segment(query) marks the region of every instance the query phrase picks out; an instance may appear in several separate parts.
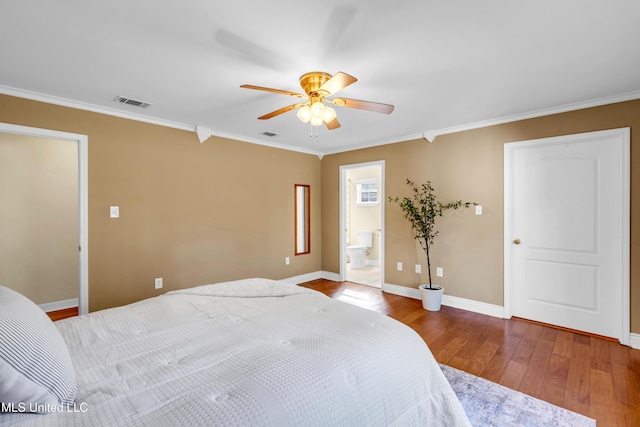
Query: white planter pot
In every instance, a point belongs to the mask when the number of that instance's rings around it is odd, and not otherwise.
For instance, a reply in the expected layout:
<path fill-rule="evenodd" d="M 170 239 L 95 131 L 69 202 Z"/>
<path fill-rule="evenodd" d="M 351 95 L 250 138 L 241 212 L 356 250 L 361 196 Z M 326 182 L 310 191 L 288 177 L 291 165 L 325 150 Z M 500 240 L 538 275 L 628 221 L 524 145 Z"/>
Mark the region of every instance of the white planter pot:
<path fill-rule="evenodd" d="M 423 308 L 429 311 L 439 311 L 441 307 L 442 296 L 444 292 L 444 288 L 433 284 L 431 290 L 426 283 L 419 286 L 419 288 L 421 293 Z"/>

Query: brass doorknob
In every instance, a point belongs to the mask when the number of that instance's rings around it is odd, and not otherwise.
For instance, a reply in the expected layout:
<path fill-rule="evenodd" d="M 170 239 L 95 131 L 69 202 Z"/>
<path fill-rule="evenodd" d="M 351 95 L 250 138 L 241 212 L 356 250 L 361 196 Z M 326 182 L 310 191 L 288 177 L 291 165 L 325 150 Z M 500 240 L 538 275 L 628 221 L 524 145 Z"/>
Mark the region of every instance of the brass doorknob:
<path fill-rule="evenodd" d="M 514 244 L 519 245 L 521 242 L 521 240 L 517 238 L 513 241 Z"/>

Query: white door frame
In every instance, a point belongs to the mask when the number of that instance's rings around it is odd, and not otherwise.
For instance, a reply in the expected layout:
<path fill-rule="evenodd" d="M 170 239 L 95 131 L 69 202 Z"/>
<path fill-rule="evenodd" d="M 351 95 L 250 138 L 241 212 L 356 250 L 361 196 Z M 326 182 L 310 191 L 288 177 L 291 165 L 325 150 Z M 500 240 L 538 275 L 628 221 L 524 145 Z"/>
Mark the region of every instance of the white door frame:
<path fill-rule="evenodd" d="M 339 250 L 340 264 L 339 281 L 345 281 L 347 271 L 346 254 L 345 250 L 346 244 L 345 235 L 344 231 L 346 226 L 346 207 L 344 202 L 345 190 L 347 183 L 347 171 L 353 169 L 371 166 L 377 166 L 381 167 L 381 181 L 378 190 L 380 205 L 381 222 L 380 251 L 380 261 L 381 289 L 384 284 L 384 280 L 385 236 L 385 190 L 385 160 L 376 161 L 354 164 L 340 166 L 339 206 L 340 212 L 340 228 L 339 233 L 340 239 L 340 246 Z"/>
<path fill-rule="evenodd" d="M 0 122 L 0 132 L 17 134 L 21 135 L 76 142 L 78 149 L 78 197 L 79 215 L 78 219 L 79 225 L 79 291 L 78 295 L 79 305 L 78 310 L 79 314 L 86 314 L 88 311 L 88 154 L 88 136 L 84 135 L 45 129 L 9 124 Z"/>
<path fill-rule="evenodd" d="M 621 145 L 620 174 L 622 190 L 621 195 L 622 217 L 620 233 L 622 237 L 621 258 L 619 265 L 621 281 L 621 286 L 620 335 L 619 339 L 621 344 L 629 345 L 630 341 L 630 127 L 609 130 L 592 132 L 508 143 L 504 145 L 504 295 L 504 318 L 512 318 L 512 285 L 511 280 L 512 274 L 511 265 L 513 261 L 511 256 L 512 238 L 512 204 L 511 195 L 513 190 L 511 181 L 512 169 L 512 155 L 515 149 L 525 146 L 529 146 L 558 143 L 560 141 L 568 143 L 580 142 L 587 134 L 591 137 L 617 137 Z"/>

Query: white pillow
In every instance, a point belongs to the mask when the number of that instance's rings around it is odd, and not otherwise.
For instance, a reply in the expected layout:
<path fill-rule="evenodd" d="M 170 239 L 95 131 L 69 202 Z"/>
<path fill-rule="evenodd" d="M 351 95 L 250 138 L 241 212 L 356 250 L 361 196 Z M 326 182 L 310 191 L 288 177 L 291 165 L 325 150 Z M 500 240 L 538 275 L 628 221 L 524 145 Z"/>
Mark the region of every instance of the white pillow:
<path fill-rule="evenodd" d="M 63 338 L 57 328 L 41 308 L 22 295 L 6 287 L 0 286 L 0 402 L 28 412 L 46 412 L 47 407 L 73 403 L 77 392 L 75 375 L 68 350 Z"/>

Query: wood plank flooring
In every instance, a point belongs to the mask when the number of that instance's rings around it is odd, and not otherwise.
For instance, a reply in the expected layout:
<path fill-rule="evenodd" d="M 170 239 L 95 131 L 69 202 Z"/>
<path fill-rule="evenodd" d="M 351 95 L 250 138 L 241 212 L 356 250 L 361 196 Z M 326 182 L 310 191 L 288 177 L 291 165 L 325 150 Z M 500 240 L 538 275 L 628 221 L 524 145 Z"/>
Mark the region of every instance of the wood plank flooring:
<path fill-rule="evenodd" d="M 640 352 L 610 340 L 555 328 L 519 319 L 505 320 L 444 306 L 439 312 L 428 312 L 423 309 L 420 301 L 383 292 L 379 289 L 348 282 L 335 282 L 321 279 L 301 285 L 320 291 L 333 298 L 379 312 L 407 324 L 421 335 L 438 361 L 551 403 L 596 419 L 598 426 L 640 426 Z"/>
<path fill-rule="evenodd" d="M 46 313 L 51 319 L 53 321 L 61 320 L 70 317 L 77 316 L 78 314 L 78 307 L 71 307 L 73 308 L 68 308 L 66 309 L 48 312 Z"/>

